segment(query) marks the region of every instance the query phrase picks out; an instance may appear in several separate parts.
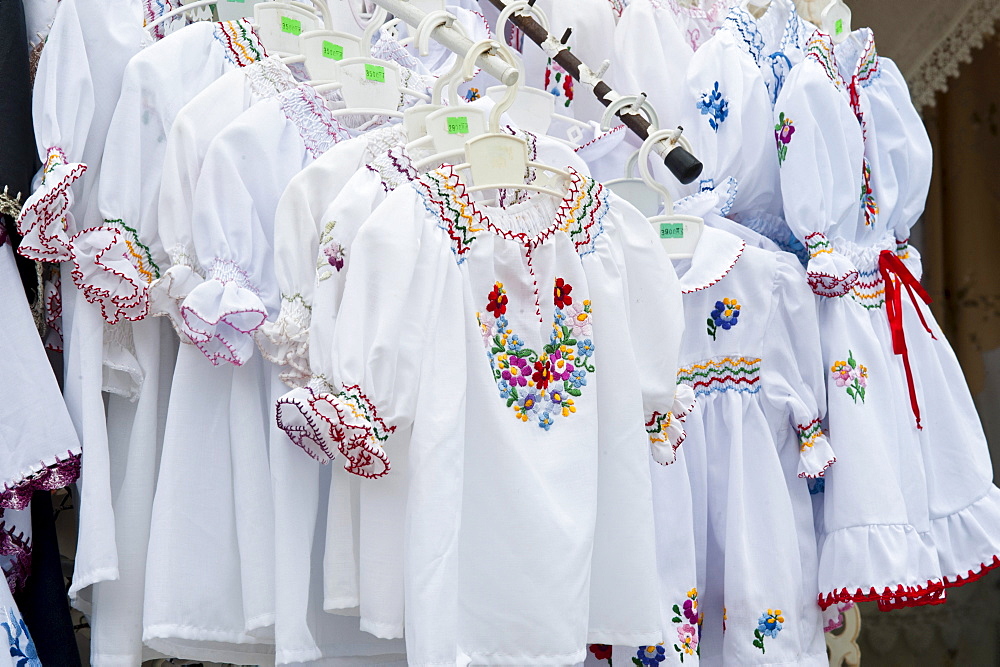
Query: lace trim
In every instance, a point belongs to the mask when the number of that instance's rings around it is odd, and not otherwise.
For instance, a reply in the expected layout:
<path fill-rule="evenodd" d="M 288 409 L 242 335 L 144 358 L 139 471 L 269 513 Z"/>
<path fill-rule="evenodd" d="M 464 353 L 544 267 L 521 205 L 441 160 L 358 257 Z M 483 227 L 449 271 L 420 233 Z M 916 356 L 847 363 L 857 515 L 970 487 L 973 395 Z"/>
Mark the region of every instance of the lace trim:
<path fill-rule="evenodd" d="M 866 592 L 860 588 L 856 589 L 852 592 L 845 588 L 817 596 L 819 605 L 824 610 L 835 604 L 852 601 L 857 602 L 874 601 L 878 603 L 878 608 L 883 611 L 902 608 L 936 604 L 941 604 L 945 602 L 945 584 L 940 581 L 929 581 L 925 584 L 918 586 L 905 586 L 901 584 L 894 588 L 886 587 L 880 592 L 873 587 Z"/>
<path fill-rule="evenodd" d="M 285 367 L 278 377 L 292 388 L 302 386 L 310 376 L 309 355 L 309 340 L 311 309 L 300 294 L 290 296 L 283 294 L 278 319 L 274 322 L 265 322 L 255 334 L 258 346 L 265 359 L 279 366 Z"/>
<path fill-rule="evenodd" d="M 296 87 L 298 83 L 289 68 L 276 57 L 268 57 L 251 64 L 241 70 L 246 77 L 255 96 L 265 99 L 276 96 L 285 91 Z"/>
<path fill-rule="evenodd" d="M 299 85 L 292 89 L 281 93 L 279 97 L 282 110 L 288 120 L 296 126 L 305 146 L 315 160 L 338 142 L 349 137 L 349 133 L 332 115 L 320 94 L 309 85 Z"/>
<path fill-rule="evenodd" d="M 81 463 L 79 450 L 75 452 L 70 450 L 63 460 L 56 456 L 54 462 L 50 464 L 40 463 L 40 467 L 13 483 L 6 483 L 3 490 L 0 494 L 0 507 L 7 509 L 21 510 L 28 506 L 32 494 L 36 491 L 49 491 L 62 488 L 74 482 L 79 476 Z"/>
<path fill-rule="evenodd" d="M 11 220 L 15 220 L 19 217 L 22 206 L 21 199 L 22 194 L 19 191 L 16 196 L 9 195 L 9 188 L 5 185 L 1 194 L 0 192 L 0 215 L 7 215 Z"/>
<path fill-rule="evenodd" d="M 214 34 L 215 39 L 223 46 L 226 60 L 231 64 L 242 68 L 267 57 L 267 53 L 260 41 L 250 22 L 246 19 L 239 20 L 225 21 L 216 23 Z"/>
<path fill-rule="evenodd" d="M 72 216 L 70 212 L 73 202 L 72 184 L 84 175 L 88 169 L 87 165 L 80 163 L 67 163 L 61 148 L 50 148 L 41 187 L 26 202 L 17 221 L 18 231 L 23 237 L 18 249 L 19 254 L 35 261 L 55 262 L 68 261 L 72 256 L 68 231 Z M 49 178 L 56 178 L 54 183 Z"/>
<path fill-rule="evenodd" d="M 961 64 L 971 62 L 973 51 L 981 49 L 985 43 L 987 38 L 995 34 L 997 21 L 1000 21 L 1000 4 L 993 0 L 975 0 L 970 5 L 964 16 L 956 20 L 952 32 L 933 49 L 908 77 L 913 104 L 918 108 L 934 106 L 936 93 L 947 91 L 949 80 L 958 76 Z"/>
<path fill-rule="evenodd" d="M 134 321 L 142 320 L 148 312 L 147 285 L 160 277 L 159 268 L 153 260 L 150 250 L 139 238 L 138 232 L 119 219 L 105 220 L 103 225 L 85 229 L 74 236 L 71 241 L 74 251 L 72 276 L 75 284 L 83 293 L 88 302 L 98 305 L 106 322 L 114 325 L 123 319 Z"/>
<path fill-rule="evenodd" d="M 23 531 L 16 533 L 17 527 L 12 524 L 8 526 L 6 521 L 0 521 L 0 555 L 5 556 L 11 559 L 4 572 L 8 584 L 12 592 L 17 592 L 23 589 L 31 572 L 31 555 L 32 551 L 30 537 L 26 537 Z"/>

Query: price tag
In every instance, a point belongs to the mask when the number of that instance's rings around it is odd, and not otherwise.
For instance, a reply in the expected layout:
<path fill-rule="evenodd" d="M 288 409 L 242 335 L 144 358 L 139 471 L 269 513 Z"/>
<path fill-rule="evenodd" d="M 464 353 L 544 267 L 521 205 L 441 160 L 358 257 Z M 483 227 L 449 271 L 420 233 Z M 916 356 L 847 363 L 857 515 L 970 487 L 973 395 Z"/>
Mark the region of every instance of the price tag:
<path fill-rule="evenodd" d="M 838 36 L 844 32 L 844 24 L 843 19 L 837 19 L 835 22 L 835 28 L 834 26 L 835 34 Z"/>
<path fill-rule="evenodd" d="M 365 76 L 367 80 L 383 83 L 385 82 L 385 67 L 367 64 L 365 66 Z"/>
<path fill-rule="evenodd" d="M 684 223 L 660 223 L 660 239 L 684 239 Z"/>
<path fill-rule="evenodd" d="M 227 0 L 227 2 L 233 3 L 231 2 L 243 3 L 246 1 L 244 0 Z"/>
<path fill-rule="evenodd" d="M 469 134 L 469 126 L 468 117 L 462 116 L 464 117 L 447 117 L 447 128 L 449 134 Z"/>
<path fill-rule="evenodd" d="M 322 44 L 322 53 L 323 57 L 338 61 L 343 59 L 344 54 L 343 46 L 324 40 Z"/>
<path fill-rule="evenodd" d="M 298 36 L 302 33 L 301 21 L 289 17 L 281 16 L 281 30 L 283 32 Z"/>

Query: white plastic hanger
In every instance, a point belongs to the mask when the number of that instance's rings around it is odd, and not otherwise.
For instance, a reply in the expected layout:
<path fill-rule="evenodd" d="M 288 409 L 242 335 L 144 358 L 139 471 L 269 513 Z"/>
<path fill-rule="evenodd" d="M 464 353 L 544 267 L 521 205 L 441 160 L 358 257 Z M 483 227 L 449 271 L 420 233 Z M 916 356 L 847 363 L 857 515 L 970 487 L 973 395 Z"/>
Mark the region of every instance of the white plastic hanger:
<path fill-rule="evenodd" d="M 285 2 L 267 2 L 254 5 L 254 23 L 258 36 L 270 53 L 284 56 L 293 55 L 301 55 L 299 38 L 302 33 L 320 29 L 322 25 L 319 17 L 314 13 L 303 8 L 299 5 Z"/>
<path fill-rule="evenodd" d="M 852 14 L 850 9 L 846 3 L 842 0 L 831 0 L 823 9 L 820 16 L 820 29 L 831 36 L 835 44 L 841 44 L 851 33 L 851 22 Z"/>
<path fill-rule="evenodd" d="M 426 120 L 429 114 L 443 108 L 443 95 L 445 87 L 459 78 L 462 72 L 461 59 L 457 58 L 452 68 L 435 81 L 432 91 L 431 99 L 428 104 L 416 105 L 405 110 L 403 122 L 406 130 L 409 150 L 416 147 L 413 143 L 427 136 Z M 465 36 L 465 29 L 451 13 L 441 10 L 428 13 L 414 31 L 414 37 L 419 53 L 423 56 L 428 55 L 430 36 L 434 29 L 443 25 L 453 25 Z"/>
<path fill-rule="evenodd" d="M 663 199 L 664 214 L 648 217 L 650 223 L 658 230 L 660 239 L 672 259 L 682 259 L 692 257 L 698 242 L 703 234 L 705 223 L 701 217 L 673 213 L 673 197 L 668 188 L 654 179 L 649 167 L 649 157 L 655 146 L 662 141 L 669 141 L 684 144 L 679 128 L 676 130 L 659 130 L 651 132 L 640 148 L 638 154 L 638 166 L 642 178 L 650 188 L 660 193 Z"/>
<path fill-rule="evenodd" d="M 589 124 L 556 112 L 556 98 L 550 92 L 533 87 L 527 86 L 523 61 L 518 57 L 518 66 L 520 74 L 521 88 L 518 93 L 518 104 L 507 112 L 516 126 L 533 133 L 547 135 L 554 120 L 585 131 L 591 130 Z M 547 17 L 541 9 L 525 0 L 516 0 L 507 4 L 498 17 L 495 28 L 496 35 L 503 35 L 506 22 L 515 14 L 527 14 L 533 16 L 540 25 L 548 32 L 549 24 Z M 484 93 L 498 103 L 506 93 L 506 86 L 491 86 Z M 560 137 L 553 137 L 570 145 L 577 145 L 584 134 L 580 132 L 576 142 L 566 140 Z"/>

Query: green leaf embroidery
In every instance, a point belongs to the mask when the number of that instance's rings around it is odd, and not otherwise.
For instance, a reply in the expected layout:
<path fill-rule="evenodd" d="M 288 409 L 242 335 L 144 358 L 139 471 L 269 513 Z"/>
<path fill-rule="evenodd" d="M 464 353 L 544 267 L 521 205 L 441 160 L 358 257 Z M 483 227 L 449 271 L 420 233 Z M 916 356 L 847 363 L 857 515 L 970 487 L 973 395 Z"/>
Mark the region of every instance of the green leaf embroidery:
<path fill-rule="evenodd" d="M 576 388 L 571 387 L 567 387 L 566 390 L 569 394 L 575 397 L 580 397 L 582 394 L 581 390 Z"/>
<path fill-rule="evenodd" d="M 853 352 L 849 350 L 849 356 L 848 361 L 847 359 L 849 365 L 852 369 L 856 369 L 857 368 L 857 364 L 854 358 L 853 357 Z"/>

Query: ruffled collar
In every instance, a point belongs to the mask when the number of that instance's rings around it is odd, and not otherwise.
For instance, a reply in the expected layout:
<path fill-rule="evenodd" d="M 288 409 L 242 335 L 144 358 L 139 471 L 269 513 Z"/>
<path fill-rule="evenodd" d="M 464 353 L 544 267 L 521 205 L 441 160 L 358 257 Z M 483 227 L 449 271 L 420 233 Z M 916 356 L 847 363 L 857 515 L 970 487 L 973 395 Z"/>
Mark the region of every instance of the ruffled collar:
<path fill-rule="evenodd" d="M 736 235 L 706 226 L 691 259 L 675 261 L 675 268 L 678 272 L 682 292 L 686 294 L 702 290 L 715 285 L 730 273 L 744 253 L 747 243 Z"/>

